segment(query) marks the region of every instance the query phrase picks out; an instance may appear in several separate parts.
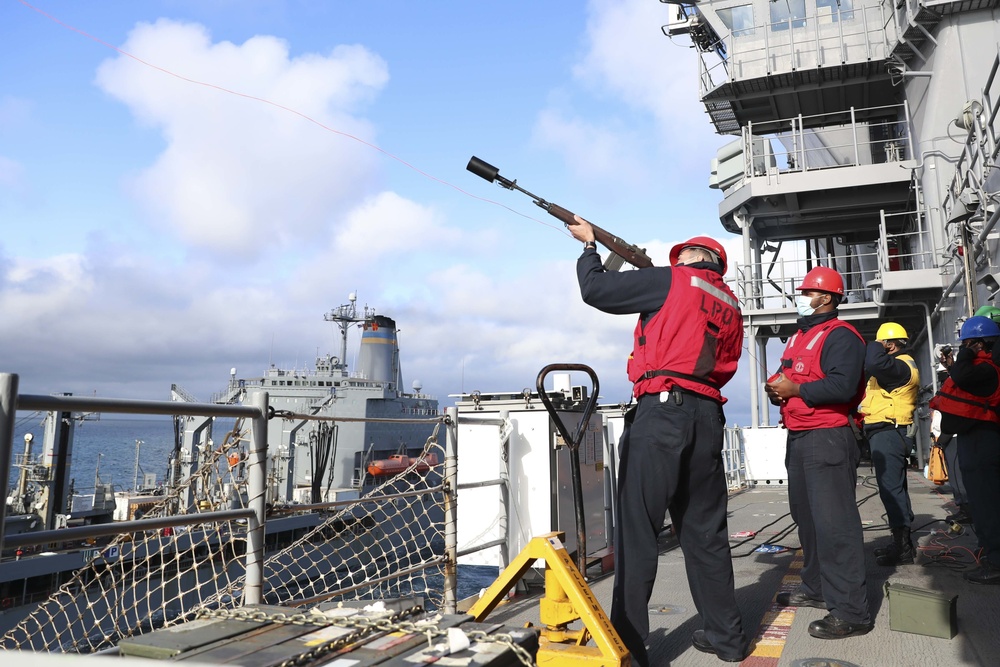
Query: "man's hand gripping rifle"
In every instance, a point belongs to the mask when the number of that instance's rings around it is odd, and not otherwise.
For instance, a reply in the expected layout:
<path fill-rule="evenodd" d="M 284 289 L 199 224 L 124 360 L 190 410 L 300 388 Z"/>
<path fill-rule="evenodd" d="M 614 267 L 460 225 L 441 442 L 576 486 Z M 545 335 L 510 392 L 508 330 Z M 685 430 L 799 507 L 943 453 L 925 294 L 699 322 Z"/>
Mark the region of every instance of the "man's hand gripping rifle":
<path fill-rule="evenodd" d="M 636 268 L 644 268 L 654 266 L 643 249 L 628 243 L 622 239 L 591 223 L 596 240 L 609 249 L 611 253 L 605 262 L 605 269 L 613 271 L 619 270 L 625 261 Z M 571 211 L 549 202 L 531 193 L 517 185 L 516 180 L 510 180 L 499 175 L 499 169 L 474 156 L 467 165 L 468 170 L 490 182 L 495 182 L 506 189 L 517 190 L 529 196 L 539 206 L 568 226 L 577 224 Z"/>

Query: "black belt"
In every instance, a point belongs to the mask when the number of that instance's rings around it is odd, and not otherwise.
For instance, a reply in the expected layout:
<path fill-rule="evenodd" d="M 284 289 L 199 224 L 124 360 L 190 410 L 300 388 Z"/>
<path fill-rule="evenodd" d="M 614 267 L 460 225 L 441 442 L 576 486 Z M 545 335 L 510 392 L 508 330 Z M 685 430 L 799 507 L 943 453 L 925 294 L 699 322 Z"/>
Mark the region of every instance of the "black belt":
<path fill-rule="evenodd" d="M 897 427 L 894 422 L 878 422 L 870 424 L 866 423 L 864 426 L 864 430 L 865 434 L 875 433 Z"/>
<path fill-rule="evenodd" d="M 722 389 L 719 385 L 706 378 L 678 372 L 667 370 L 651 370 L 644 373 L 638 380 L 647 380 L 655 377 L 664 376 L 685 379 L 689 381 L 704 385 L 717 390 Z"/>

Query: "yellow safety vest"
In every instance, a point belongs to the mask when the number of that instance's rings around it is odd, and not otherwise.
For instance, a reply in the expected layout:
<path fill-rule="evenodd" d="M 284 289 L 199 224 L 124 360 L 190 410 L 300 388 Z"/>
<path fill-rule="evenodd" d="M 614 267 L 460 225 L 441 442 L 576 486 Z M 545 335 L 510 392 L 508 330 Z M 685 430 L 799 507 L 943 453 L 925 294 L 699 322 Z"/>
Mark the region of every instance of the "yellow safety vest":
<path fill-rule="evenodd" d="M 911 356 L 902 354 L 895 358 L 907 363 L 911 369 L 911 374 L 908 382 L 904 385 L 891 391 L 887 391 L 880 387 L 874 375 L 869 379 L 864 398 L 859 409 L 864 415 L 864 424 L 871 424 L 889 422 L 898 425 L 908 425 L 912 423 L 919 387 L 919 374 L 915 363 Z"/>

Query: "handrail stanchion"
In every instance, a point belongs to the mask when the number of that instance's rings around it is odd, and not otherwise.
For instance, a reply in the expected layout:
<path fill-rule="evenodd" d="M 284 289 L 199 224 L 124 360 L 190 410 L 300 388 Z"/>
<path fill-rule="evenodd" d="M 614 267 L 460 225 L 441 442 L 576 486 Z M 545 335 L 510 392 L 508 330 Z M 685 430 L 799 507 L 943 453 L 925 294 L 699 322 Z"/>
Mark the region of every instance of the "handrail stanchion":
<path fill-rule="evenodd" d="M 249 507 L 254 511 L 254 517 L 249 520 L 247 535 L 246 572 L 243 605 L 261 604 L 263 597 L 264 539 L 266 520 L 265 468 L 267 459 L 267 441 L 269 397 L 267 392 L 262 392 L 254 398 L 253 405 L 260 411 L 252 419 L 252 432 L 251 445 L 249 453 L 248 482 Z"/>
<path fill-rule="evenodd" d="M 501 440 L 502 462 L 499 478 L 501 482 L 499 486 L 501 501 L 500 505 L 499 528 L 500 534 L 504 540 L 504 544 L 500 548 L 501 572 L 510 564 L 511 558 L 509 547 L 510 543 L 510 460 L 510 432 L 508 428 L 509 410 L 501 410 L 500 417 L 504 423 Z"/>
<path fill-rule="evenodd" d="M 579 446 L 588 426 L 590 418 L 595 410 L 599 392 L 599 382 L 595 371 L 588 366 L 581 364 L 552 364 L 544 367 L 539 373 L 536 380 L 536 388 L 547 411 L 555 423 L 569 450 L 577 534 L 577 566 L 582 576 L 586 579 L 586 536 L 581 477 L 579 461 Z M 592 392 L 586 404 L 574 435 L 570 434 L 547 394 L 544 385 L 545 377 L 552 371 L 584 371 L 590 376 L 592 383 Z"/>
<path fill-rule="evenodd" d="M 10 475 L 10 470 L 13 447 L 13 442 L 19 379 L 18 374 L 0 373 L 0 478 L 3 482 L 5 488 Z M 2 551 L 5 537 L 6 508 L 6 502 L 0 502 L 0 551 Z"/>
<path fill-rule="evenodd" d="M 446 409 L 446 427 L 444 472 L 445 476 L 444 485 L 444 532 L 445 552 L 443 605 L 445 614 L 455 614 L 457 605 L 457 506 L 458 484 L 457 480 L 458 440 L 457 430 L 458 426 L 458 408 L 453 406 Z"/>

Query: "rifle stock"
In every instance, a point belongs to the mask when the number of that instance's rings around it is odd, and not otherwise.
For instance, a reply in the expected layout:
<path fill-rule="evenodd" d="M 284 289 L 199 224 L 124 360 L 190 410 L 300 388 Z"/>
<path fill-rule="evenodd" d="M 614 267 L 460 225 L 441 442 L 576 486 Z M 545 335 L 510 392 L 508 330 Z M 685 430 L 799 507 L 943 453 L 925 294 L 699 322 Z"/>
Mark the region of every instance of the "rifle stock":
<path fill-rule="evenodd" d="M 627 242 L 596 225 L 591 223 L 597 241 L 606 247 L 613 254 L 605 261 L 605 269 L 617 271 L 624 261 L 637 268 L 653 267 L 652 262 L 643 249 Z M 568 226 L 577 224 L 574 218 L 574 212 L 540 198 L 517 185 L 516 181 L 501 177 L 497 168 L 474 156 L 467 166 L 468 170 L 490 182 L 496 182 L 502 187 L 512 190 L 517 190 L 531 197 L 535 204 L 542 208 Z"/>
<path fill-rule="evenodd" d="M 595 239 L 613 253 L 629 264 L 637 268 L 646 268 L 654 266 L 651 260 L 647 255 L 644 250 L 614 235 L 595 224 L 590 223 L 595 235 Z M 557 205 L 549 203 L 545 207 L 538 203 L 552 215 L 568 226 L 576 224 L 573 213 L 566 209 Z"/>

